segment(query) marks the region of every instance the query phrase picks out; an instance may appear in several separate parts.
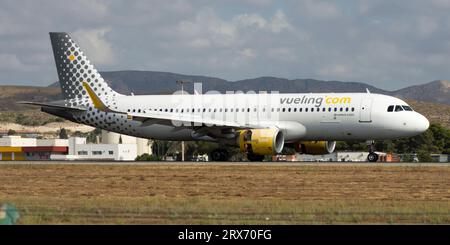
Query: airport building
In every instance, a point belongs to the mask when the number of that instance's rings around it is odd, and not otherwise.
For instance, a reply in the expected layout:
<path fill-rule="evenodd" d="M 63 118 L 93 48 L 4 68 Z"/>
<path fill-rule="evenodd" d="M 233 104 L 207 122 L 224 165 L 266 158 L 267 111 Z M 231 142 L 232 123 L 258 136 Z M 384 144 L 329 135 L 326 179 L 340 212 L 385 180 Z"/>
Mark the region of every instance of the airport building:
<path fill-rule="evenodd" d="M 23 138 L 20 136 L 3 136 L 0 140 L 0 155 L 1 160 L 50 160 L 52 156 L 60 155 L 64 155 L 68 153 L 68 144 L 67 140 L 61 139 L 45 139 L 27 138 Z"/>
<path fill-rule="evenodd" d="M 86 144 L 86 138 L 76 137 L 72 137 L 67 140 L 68 142 L 68 154 L 62 155 L 52 155 L 50 160 L 103 160 L 126 161 L 130 161 L 134 160 L 137 156 L 137 148 L 136 144 Z"/>
<path fill-rule="evenodd" d="M 129 161 L 133 160 L 139 155 L 146 153 L 151 154 L 151 146 L 148 140 L 106 132 L 102 132 L 102 144 L 87 144 L 86 138 L 76 137 L 72 137 L 68 139 L 49 139 L 23 138 L 20 136 L 3 136 L 0 140 L 0 159 L 3 160 L 102 160 Z"/>

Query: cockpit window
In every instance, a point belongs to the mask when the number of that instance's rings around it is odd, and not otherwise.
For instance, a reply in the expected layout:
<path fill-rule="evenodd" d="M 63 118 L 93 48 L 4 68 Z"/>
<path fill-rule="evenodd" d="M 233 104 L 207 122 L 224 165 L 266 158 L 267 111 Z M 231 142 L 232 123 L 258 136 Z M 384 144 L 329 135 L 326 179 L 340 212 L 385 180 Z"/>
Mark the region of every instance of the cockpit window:
<path fill-rule="evenodd" d="M 402 106 L 405 111 L 413 111 L 413 109 L 409 106 Z"/>
<path fill-rule="evenodd" d="M 402 106 L 398 105 L 396 105 L 395 108 L 395 112 L 402 111 L 403 111 L 403 110 Z"/>
<path fill-rule="evenodd" d="M 392 112 L 394 108 L 394 106 L 392 105 L 390 106 L 389 106 L 387 110 L 388 112 Z"/>

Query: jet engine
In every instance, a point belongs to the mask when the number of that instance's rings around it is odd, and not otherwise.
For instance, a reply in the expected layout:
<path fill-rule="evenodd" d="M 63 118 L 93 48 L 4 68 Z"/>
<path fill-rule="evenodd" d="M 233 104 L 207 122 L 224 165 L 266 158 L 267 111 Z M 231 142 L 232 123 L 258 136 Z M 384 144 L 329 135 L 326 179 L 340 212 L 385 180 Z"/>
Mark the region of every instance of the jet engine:
<path fill-rule="evenodd" d="M 239 131 L 238 143 L 241 151 L 248 154 L 259 155 L 272 155 L 280 153 L 283 149 L 284 143 L 284 137 L 283 132 L 276 128 L 269 128 L 267 129 L 255 129 L 243 130 Z"/>
<path fill-rule="evenodd" d="M 297 152 L 305 154 L 318 155 L 328 154 L 333 152 L 337 143 L 334 141 L 301 141 L 296 143 L 295 143 L 294 147 Z"/>

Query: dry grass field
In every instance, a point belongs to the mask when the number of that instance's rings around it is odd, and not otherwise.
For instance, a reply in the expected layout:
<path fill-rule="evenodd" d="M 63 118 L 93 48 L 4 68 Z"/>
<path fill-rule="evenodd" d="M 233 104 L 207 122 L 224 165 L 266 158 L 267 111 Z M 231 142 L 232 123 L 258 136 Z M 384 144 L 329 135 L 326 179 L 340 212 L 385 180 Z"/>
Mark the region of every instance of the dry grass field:
<path fill-rule="evenodd" d="M 450 166 L 398 166 L 321 164 L 313 165 L 251 164 L 184 164 L 114 165 L 48 165 L 44 164 L 28 165 L 2 165 L 0 167 L 0 202 L 11 202 L 17 206 L 21 215 L 20 224 L 243 224 L 331 224 L 416 223 L 437 224 L 450 223 Z"/>

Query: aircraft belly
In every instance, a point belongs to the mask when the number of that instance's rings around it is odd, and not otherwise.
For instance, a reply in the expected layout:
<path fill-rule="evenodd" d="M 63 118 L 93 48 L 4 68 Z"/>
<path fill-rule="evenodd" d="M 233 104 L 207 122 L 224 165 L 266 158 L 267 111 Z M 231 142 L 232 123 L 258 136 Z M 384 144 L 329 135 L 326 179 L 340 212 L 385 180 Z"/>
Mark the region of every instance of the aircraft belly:
<path fill-rule="evenodd" d="M 171 126 L 158 124 L 153 124 L 153 125 L 145 127 L 141 130 L 146 139 L 147 138 L 159 139 L 164 140 L 193 140 L 191 136 L 191 134 L 192 130 L 190 129 Z"/>

